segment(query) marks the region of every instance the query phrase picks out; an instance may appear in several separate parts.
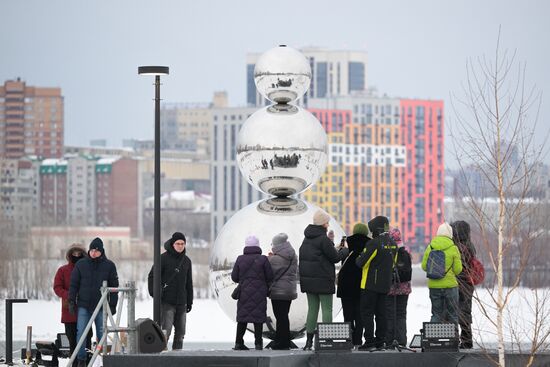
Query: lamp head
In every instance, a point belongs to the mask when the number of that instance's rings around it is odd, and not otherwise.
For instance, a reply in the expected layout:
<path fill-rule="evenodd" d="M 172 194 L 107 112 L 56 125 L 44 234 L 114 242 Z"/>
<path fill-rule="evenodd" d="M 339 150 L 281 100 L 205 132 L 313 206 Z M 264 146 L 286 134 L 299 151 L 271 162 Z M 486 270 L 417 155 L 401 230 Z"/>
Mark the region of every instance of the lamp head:
<path fill-rule="evenodd" d="M 168 75 L 169 73 L 169 67 L 167 66 L 139 66 L 138 69 L 138 74 L 141 75 L 152 75 L 156 76 L 163 75 Z"/>

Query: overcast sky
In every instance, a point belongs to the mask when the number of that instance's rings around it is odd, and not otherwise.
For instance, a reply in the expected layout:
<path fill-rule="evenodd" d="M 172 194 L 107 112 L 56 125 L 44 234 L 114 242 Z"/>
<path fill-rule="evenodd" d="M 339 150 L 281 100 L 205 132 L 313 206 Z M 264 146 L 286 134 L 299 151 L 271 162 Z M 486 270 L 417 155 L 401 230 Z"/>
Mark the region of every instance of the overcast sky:
<path fill-rule="evenodd" d="M 503 47 L 517 51 L 518 59 L 527 63 L 527 82 L 543 92 L 541 126 L 547 125 L 550 118 L 550 1 L 473 0 L 463 1 L 360 0 L 316 1 L 230 1 L 182 0 L 164 1 L 112 0 L 106 1 L 60 0 L 1 0 L 0 5 L 0 81 L 20 77 L 30 85 L 61 87 L 65 102 L 65 143 L 72 145 L 87 145 L 91 139 L 106 138 L 110 146 L 119 146 L 124 138 L 153 139 L 153 94 L 152 77 L 137 76 L 138 65 L 168 65 L 171 75 L 162 78 L 162 99 L 171 102 L 209 102 L 214 91 L 227 90 L 231 106 L 244 105 L 246 88 L 245 59 L 246 52 L 261 52 L 279 44 L 297 47 L 309 46 L 367 51 L 369 59 L 367 70 L 368 84 L 391 96 L 446 100 L 447 125 L 453 122 L 449 97 L 452 92 L 459 94 L 466 75 L 465 66 L 467 58 L 493 54 L 500 24 Z"/>

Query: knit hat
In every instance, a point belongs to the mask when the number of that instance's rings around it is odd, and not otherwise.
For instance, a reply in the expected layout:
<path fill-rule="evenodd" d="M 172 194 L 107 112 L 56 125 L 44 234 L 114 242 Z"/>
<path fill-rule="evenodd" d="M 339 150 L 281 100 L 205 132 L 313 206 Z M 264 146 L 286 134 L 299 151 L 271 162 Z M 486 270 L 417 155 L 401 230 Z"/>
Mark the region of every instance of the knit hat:
<path fill-rule="evenodd" d="M 452 228 L 447 222 L 443 222 L 439 227 L 437 231 L 437 236 L 443 236 L 447 237 L 451 239 L 453 238 L 453 233 Z"/>
<path fill-rule="evenodd" d="M 369 231 L 368 226 L 363 223 L 356 223 L 353 228 L 353 234 L 361 234 L 365 236 L 367 236 L 369 235 Z"/>
<path fill-rule="evenodd" d="M 180 232 L 174 232 L 171 238 L 171 241 L 172 245 L 178 240 L 184 240 L 182 241 L 186 242 L 186 238 L 184 234 Z"/>
<path fill-rule="evenodd" d="M 370 231 L 373 235 L 373 237 L 377 237 L 381 234 L 385 232 L 389 229 L 389 221 L 387 217 L 383 216 L 378 216 L 368 221 L 368 226 Z"/>
<path fill-rule="evenodd" d="M 280 233 L 276 235 L 275 235 L 272 240 L 272 245 L 274 246 L 285 243 L 288 239 L 288 235 L 284 233 Z"/>
<path fill-rule="evenodd" d="M 259 241 L 257 237 L 253 235 L 251 235 L 246 238 L 245 243 L 246 246 L 259 246 Z"/>
<path fill-rule="evenodd" d="M 319 209 L 314 213 L 313 220 L 313 224 L 316 225 L 323 225 L 329 222 L 330 220 L 330 216 L 324 211 L 320 209 Z"/>
<path fill-rule="evenodd" d="M 91 241 L 88 252 L 89 251 L 93 249 L 100 251 L 102 253 L 104 253 L 104 247 L 103 242 L 98 236 Z"/>

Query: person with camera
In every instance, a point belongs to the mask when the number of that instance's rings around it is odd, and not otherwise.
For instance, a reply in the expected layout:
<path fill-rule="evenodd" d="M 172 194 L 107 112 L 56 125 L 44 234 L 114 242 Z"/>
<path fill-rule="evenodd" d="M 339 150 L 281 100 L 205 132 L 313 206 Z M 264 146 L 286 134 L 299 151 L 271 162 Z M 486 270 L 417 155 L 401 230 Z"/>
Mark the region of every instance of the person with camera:
<path fill-rule="evenodd" d="M 365 247 L 366 243 L 370 240 L 368 227 L 363 223 L 356 223 L 353 228 L 353 235 L 348 237 L 343 237 L 340 246 L 343 247 L 346 241 L 350 252 L 343 262 L 337 278 L 337 297 L 341 298 L 344 322 L 350 322 L 352 331 L 352 339 L 354 346 L 359 347 L 362 343 L 363 324 L 361 320 L 360 303 L 360 285 L 362 274 L 361 269 L 355 265 L 355 261 L 362 252 Z"/>
<path fill-rule="evenodd" d="M 336 249 L 333 242 L 327 237 L 327 230 L 329 225 L 330 217 L 327 213 L 320 209 L 314 213 L 313 220 L 313 224 L 308 225 L 304 231 L 305 237 L 299 250 L 299 271 L 301 292 L 307 294 L 308 308 L 306 319 L 306 343 L 303 350 L 312 350 L 314 333 L 317 326 L 317 321 L 320 306 L 322 310 L 322 322 L 332 322 L 332 313 L 333 295 L 335 292 L 335 264 L 344 259 L 348 256 L 349 252 L 346 242 L 338 249 Z"/>
<path fill-rule="evenodd" d="M 186 328 L 186 314 L 192 310 L 193 298 L 192 263 L 186 252 L 186 238 L 184 234 L 180 232 L 174 232 L 170 239 L 165 242 L 164 247 L 166 251 L 161 256 L 161 283 L 162 287 L 161 302 L 161 328 L 165 333 L 167 342 L 169 340 L 172 328 L 174 328 L 174 334 L 172 346 L 172 350 L 177 350 L 182 349 Z M 149 294 L 153 296 L 154 265 L 150 271 L 148 277 L 148 286 Z"/>
<path fill-rule="evenodd" d="M 362 269 L 360 305 L 362 322 L 363 322 L 365 343 L 358 349 L 364 351 L 372 351 L 384 348 L 387 326 L 385 302 L 386 296 L 390 289 L 392 278 L 393 258 L 397 247 L 388 234 L 389 226 L 389 221 L 387 217 L 381 216 L 377 216 L 368 222 L 368 227 L 373 236 L 372 240 L 368 241 L 364 250 L 356 260 L 356 265 Z M 376 319 L 376 333 L 374 326 L 374 319 Z"/>

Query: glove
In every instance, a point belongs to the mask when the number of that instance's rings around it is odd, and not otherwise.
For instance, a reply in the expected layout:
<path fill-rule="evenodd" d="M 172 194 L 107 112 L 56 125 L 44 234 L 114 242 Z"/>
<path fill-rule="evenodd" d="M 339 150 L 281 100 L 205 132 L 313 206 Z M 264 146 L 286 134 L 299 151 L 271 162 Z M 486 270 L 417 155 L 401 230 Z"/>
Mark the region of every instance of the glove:
<path fill-rule="evenodd" d="M 110 310 L 112 315 L 115 315 L 116 313 L 116 306 L 114 305 L 109 305 Z"/>
<path fill-rule="evenodd" d="M 76 313 L 76 309 L 74 301 L 69 301 L 68 306 L 69 312 L 71 315 L 75 315 Z"/>
<path fill-rule="evenodd" d="M 186 312 L 189 313 L 192 309 L 192 304 L 188 304 L 186 308 Z"/>

